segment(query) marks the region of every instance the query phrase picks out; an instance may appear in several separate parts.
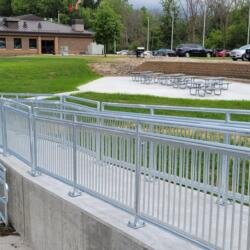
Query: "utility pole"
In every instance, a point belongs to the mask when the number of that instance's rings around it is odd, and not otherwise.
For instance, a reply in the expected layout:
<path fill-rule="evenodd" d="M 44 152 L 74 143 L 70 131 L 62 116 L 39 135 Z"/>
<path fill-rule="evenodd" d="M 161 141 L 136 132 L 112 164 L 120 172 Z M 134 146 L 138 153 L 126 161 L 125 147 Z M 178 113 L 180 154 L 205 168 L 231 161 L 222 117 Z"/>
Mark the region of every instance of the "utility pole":
<path fill-rule="evenodd" d="M 171 39 L 171 50 L 173 50 L 174 36 L 174 22 L 175 18 L 174 15 L 174 10 L 172 10 L 172 24 Z"/>
<path fill-rule="evenodd" d="M 247 40 L 247 44 L 250 44 L 250 0 L 248 0 L 249 10 L 248 26 L 248 31 Z"/>
<path fill-rule="evenodd" d="M 116 54 L 117 50 L 117 45 L 115 37 L 114 39 L 114 54 Z"/>
<path fill-rule="evenodd" d="M 149 17 L 147 17 L 148 24 L 147 35 L 147 51 L 149 51 L 149 45 L 150 33 L 149 35 L 150 31 L 150 27 L 149 29 L 150 24 Z"/>
<path fill-rule="evenodd" d="M 60 25 L 60 11 L 58 11 L 58 22 Z"/>
<path fill-rule="evenodd" d="M 204 47 L 205 47 L 205 43 L 206 31 L 206 24 L 207 10 L 207 5 L 206 0 L 204 0 L 204 15 L 203 30 L 203 44 L 202 42 L 203 46 Z"/>

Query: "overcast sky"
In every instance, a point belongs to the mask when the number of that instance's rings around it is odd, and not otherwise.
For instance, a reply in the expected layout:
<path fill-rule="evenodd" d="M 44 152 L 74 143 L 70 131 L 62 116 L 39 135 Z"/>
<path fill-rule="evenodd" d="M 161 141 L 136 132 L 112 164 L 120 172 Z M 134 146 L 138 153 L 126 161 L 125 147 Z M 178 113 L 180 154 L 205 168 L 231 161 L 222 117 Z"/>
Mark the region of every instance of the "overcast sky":
<path fill-rule="evenodd" d="M 136 7 L 140 7 L 144 6 L 148 8 L 154 8 L 152 9 L 159 8 L 160 6 L 160 0 L 129 0 L 132 5 L 133 3 L 134 7 L 138 8 Z"/>

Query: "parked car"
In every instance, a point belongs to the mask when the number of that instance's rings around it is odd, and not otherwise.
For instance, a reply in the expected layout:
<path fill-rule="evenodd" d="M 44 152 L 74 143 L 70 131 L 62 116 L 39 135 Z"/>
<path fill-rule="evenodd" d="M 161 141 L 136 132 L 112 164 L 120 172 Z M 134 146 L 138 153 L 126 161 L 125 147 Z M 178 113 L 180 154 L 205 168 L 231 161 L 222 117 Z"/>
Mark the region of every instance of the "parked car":
<path fill-rule="evenodd" d="M 118 55 L 128 55 L 129 51 L 127 50 L 122 50 L 115 53 Z"/>
<path fill-rule="evenodd" d="M 200 56 L 198 57 L 202 56 L 211 57 L 213 53 L 213 51 L 209 49 L 206 49 L 202 46 L 198 44 L 182 44 L 178 46 L 177 45 L 176 51 L 176 55 L 181 57 Z"/>
<path fill-rule="evenodd" d="M 176 56 L 176 52 L 174 50 L 162 48 L 163 49 L 160 49 L 156 51 L 154 51 L 153 55 L 156 56 L 167 56 L 172 57 Z"/>
<path fill-rule="evenodd" d="M 128 50 L 128 56 L 135 56 L 136 55 L 136 51 L 134 51 L 130 50 L 129 52 Z"/>
<path fill-rule="evenodd" d="M 137 47 L 136 52 L 136 57 L 139 58 L 145 56 L 143 55 L 145 51 L 145 48 L 143 47 Z"/>
<path fill-rule="evenodd" d="M 243 46 L 238 49 L 235 49 L 231 51 L 231 54 L 232 60 L 236 61 L 240 59 L 244 61 L 245 59 L 246 61 L 246 50 L 249 49 L 250 49 L 250 44 Z"/>
<path fill-rule="evenodd" d="M 250 60 L 250 49 L 247 49 L 246 52 L 246 58 L 249 62 Z"/>
<path fill-rule="evenodd" d="M 213 52 L 213 56 L 218 57 L 229 57 L 230 55 L 230 51 L 229 50 L 221 49 L 215 49 Z"/>
<path fill-rule="evenodd" d="M 144 51 L 143 53 L 143 57 L 149 57 L 153 56 L 153 55 L 152 51 Z"/>

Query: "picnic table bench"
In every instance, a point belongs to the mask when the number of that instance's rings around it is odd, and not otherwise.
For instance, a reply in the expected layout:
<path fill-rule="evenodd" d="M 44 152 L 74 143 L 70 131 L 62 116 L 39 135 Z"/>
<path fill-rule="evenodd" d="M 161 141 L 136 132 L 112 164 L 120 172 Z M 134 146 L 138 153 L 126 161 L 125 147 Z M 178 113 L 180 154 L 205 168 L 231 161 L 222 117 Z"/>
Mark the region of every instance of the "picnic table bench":
<path fill-rule="evenodd" d="M 190 95 L 197 95 L 205 98 L 206 94 L 210 94 L 209 95 L 213 94 L 218 96 L 221 95 L 223 90 L 228 90 L 229 86 L 229 83 L 224 81 L 226 80 L 222 77 L 201 77 L 196 77 L 194 81 L 192 83 L 189 89 L 190 89 Z"/>
<path fill-rule="evenodd" d="M 144 71 L 142 72 L 132 72 L 131 75 L 133 81 L 142 83 L 143 84 L 159 84 L 167 86 L 171 86 L 175 88 L 184 89 L 189 89 L 190 95 L 197 96 L 205 97 L 207 95 L 211 95 L 213 94 L 218 96 L 222 94 L 222 91 L 229 89 L 229 82 L 225 81 L 224 77 L 206 77 L 196 76 L 181 74 L 171 74 L 157 73 L 150 71 Z"/>

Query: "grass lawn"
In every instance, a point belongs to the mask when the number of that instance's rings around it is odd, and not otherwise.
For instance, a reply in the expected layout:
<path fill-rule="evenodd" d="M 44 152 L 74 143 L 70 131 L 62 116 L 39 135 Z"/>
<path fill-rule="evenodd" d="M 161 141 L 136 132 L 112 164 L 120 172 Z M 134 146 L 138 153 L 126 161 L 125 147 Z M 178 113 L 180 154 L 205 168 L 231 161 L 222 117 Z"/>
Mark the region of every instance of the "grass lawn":
<path fill-rule="evenodd" d="M 214 108 L 237 109 L 243 109 L 250 110 L 250 101 L 235 101 L 199 100 L 188 99 L 170 98 L 158 97 L 154 96 L 138 95 L 113 94 L 87 92 L 77 94 L 78 97 L 81 97 L 99 101 L 106 102 L 125 103 L 140 104 L 165 105 L 169 106 L 200 107 Z M 217 119 L 225 119 L 224 115 L 211 113 L 184 112 L 176 111 L 163 111 L 159 110 L 157 114 L 176 115 L 194 117 L 206 118 Z M 140 112 L 145 113 L 149 110 L 134 109 L 128 108 L 120 108 L 118 109 L 110 108 L 110 110 L 126 111 L 133 112 Z M 232 115 L 233 120 L 250 121 L 250 117 L 242 115 Z"/>
<path fill-rule="evenodd" d="M 88 67 L 88 60 L 81 57 L 47 57 L 0 57 L 0 92 L 12 92 L 19 93 L 24 92 L 35 93 L 56 93 L 75 90 L 78 86 L 100 77 Z"/>

